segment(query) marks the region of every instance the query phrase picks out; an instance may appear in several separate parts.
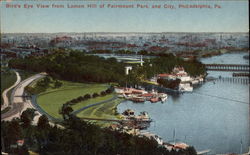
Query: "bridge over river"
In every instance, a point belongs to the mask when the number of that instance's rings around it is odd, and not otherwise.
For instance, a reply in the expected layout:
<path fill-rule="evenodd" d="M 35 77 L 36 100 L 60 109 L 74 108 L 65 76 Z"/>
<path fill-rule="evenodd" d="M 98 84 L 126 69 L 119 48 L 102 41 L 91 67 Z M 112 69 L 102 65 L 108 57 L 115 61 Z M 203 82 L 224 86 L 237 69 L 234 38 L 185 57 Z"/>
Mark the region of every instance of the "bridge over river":
<path fill-rule="evenodd" d="M 227 71 L 232 72 L 230 71 L 234 71 L 238 72 L 236 71 L 245 72 L 249 72 L 249 65 L 241 64 L 205 64 L 206 69 L 210 71 Z"/>

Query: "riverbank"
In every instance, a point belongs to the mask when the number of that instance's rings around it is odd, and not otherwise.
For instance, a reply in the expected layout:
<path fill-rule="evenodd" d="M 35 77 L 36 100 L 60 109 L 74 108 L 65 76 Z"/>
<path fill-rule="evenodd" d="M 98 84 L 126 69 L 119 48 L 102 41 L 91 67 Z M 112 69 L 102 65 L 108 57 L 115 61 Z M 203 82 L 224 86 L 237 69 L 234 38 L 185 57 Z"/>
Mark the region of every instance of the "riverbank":
<path fill-rule="evenodd" d="M 165 103 L 152 104 L 148 101 L 143 104 L 139 104 L 129 101 L 125 101 L 118 105 L 118 112 L 122 112 L 127 109 L 133 109 L 137 114 L 141 111 L 147 111 L 154 121 L 146 131 L 153 133 L 162 137 L 164 141 L 173 141 L 174 130 L 175 132 L 176 141 L 181 141 L 193 146 L 198 150 L 205 150 L 210 149 L 212 154 L 226 153 L 233 152 L 238 154 L 241 146 L 241 138 L 242 140 L 242 144 L 243 152 L 247 152 L 249 144 L 249 103 L 249 85 L 238 83 L 223 81 L 208 81 L 194 89 L 193 93 L 173 94 L 168 93 L 169 95 L 168 99 Z M 244 53 L 229 53 L 221 55 L 202 59 L 202 63 L 233 64 L 249 64 L 249 60 L 243 59 Z M 228 72 L 208 71 L 208 77 L 231 77 L 232 73 Z"/>

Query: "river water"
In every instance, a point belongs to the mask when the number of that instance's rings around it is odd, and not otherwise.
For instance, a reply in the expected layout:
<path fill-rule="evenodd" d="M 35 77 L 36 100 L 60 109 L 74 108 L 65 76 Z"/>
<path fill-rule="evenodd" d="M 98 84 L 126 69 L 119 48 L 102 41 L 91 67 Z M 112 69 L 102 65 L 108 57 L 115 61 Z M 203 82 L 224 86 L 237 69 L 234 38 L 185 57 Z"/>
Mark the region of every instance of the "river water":
<path fill-rule="evenodd" d="M 164 104 L 160 102 L 156 103 L 144 102 L 146 103 L 134 103 L 130 101 L 125 101 L 118 105 L 118 111 L 120 113 L 129 108 L 134 110 L 138 114 L 142 111 L 147 111 L 152 119 L 155 120 L 151 124 L 147 131 L 154 133 L 162 137 L 164 141 L 173 142 L 174 140 L 184 142 L 195 147 L 197 151 L 209 149 L 212 151 L 208 154 L 223 153 L 243 153 L 248 151 L 248 146 L 250 146 L 249 99 L 249 84 L 243 84 L 238 82 L 220 81 L 210 81 L 196 87 L 192 93 L 186 93 L 178 95 L 170 96 Z M 243 59 L 243 57 L 247 53 L 231 53 L 229 54 L 225 54 L 208 58 L 200 59 L 204 63 L 233 64 L 249 64 L 249 60 Z M 218 72 L 210 71 L 207 76 L 218 77 L 230 77 L 232 76 L 230 72 Z M 175 139 L 174 136 L 174 131 L 175 133 Z"/>

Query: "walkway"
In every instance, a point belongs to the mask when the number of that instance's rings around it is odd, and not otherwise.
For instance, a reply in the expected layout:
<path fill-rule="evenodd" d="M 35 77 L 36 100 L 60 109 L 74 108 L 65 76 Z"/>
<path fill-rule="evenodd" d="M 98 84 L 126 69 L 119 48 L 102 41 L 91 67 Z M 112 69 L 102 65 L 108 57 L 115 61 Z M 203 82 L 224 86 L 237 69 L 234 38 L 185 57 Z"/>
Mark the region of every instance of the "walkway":
<path fill-rule="evenodd" d="M 12 92 L 10 100 L 11 109 L 7 112 L 1 115 L 1 120 L 9 121 L 13 119 L 15 117 L 19 117 L 22 112 L 28 108 L 34 108 L 31 103 L 30 100 L 24 100 L 24 98 L 18 96 L 23 96 L 24 92 L 24 88 L 30 84 L 32 82 L 39 79 L 44 77 L 46 75 L 42 74 L 37 74 L 35 75 L 30 77 L 22 81 L 16 86 Z M 36 123 L 37 119 L 37 117 L 34 119 Z"/>
<path fill-rule="evenodd" d="M 10 87 L 4 90 L 4 92 L 2 94 L 3 101 L 3 105 L 1 105 L 1 111 L 9 106 L 9 99 L 7 95 L 7 94 L 10 90 L 18 85 L 19 82 L 20 84 L 21 78 L 18 72 L 15 71 L 15 73 L 17 77 L 17 79 L 15 83 Z"/>

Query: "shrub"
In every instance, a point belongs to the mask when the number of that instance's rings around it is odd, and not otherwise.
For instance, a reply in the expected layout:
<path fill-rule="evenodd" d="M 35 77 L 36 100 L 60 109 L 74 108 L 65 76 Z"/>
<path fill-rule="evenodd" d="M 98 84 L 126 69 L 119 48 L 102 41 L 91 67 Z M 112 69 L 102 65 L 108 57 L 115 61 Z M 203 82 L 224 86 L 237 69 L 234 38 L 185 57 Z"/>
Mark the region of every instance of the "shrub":
<path fill-rule="evenodd" d="M 56 80 L 54 84 L 54 87 L 57 88 L 61 87 L 62 86 L 62 82 L 61 82 L 57 80 Z"/>
<path fill-rule="evenodd" d="M 107 93 L 104 91 L 102 91 L 101 94 L 101 96 L 105 96 Z"/>
<path fill-rule="evenodd" d="M 98 97 L 100 95 L 97 93 L 93 93 L 92 98 Z"/>
<path fill-rule="evenodd" d="M 84 97 L 84 99 L 90 99 L 91 97 L 91 95 L 89 94 L 85 94 Z"/>

